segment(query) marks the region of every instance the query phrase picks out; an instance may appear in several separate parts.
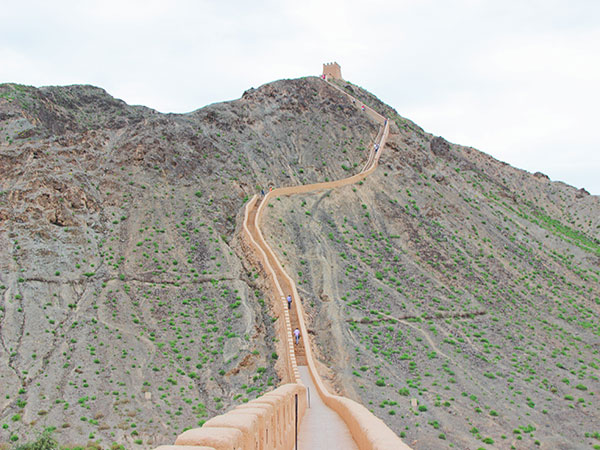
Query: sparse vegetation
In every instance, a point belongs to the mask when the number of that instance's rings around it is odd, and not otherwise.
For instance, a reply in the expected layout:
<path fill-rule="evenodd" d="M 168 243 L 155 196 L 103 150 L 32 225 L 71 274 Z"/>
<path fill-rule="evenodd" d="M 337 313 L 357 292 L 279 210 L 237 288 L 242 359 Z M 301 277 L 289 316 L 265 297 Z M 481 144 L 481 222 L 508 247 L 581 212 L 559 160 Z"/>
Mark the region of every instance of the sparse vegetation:
<path fill-rule="evenodd" d="M 318 79 L 279 81 L 246 95 L 254 108 L 241 114 L 238 103 L 211 106 L 188 115 L 167 116 L 124 105 L 90 87 L 44 88 L 45 104 L 36 88 L 0 85 L 3 137 L 0 152 L 6 185 L 0 195 L 0 219 L 11 225 L 0 250 L 6 263 L 0 271 L 0 324 L 8 362 L 0 372 L 5 406 L 0 415 L 0 441 L 16 446 L 28 441 L 34 427 L 54 426 L 61 441 L 107 447 L 109 441 L 142 448 L 173 442 L 173 435 L 274 388 L 280 381 L 275 371 L 284 347 L 272 337 L 280 323 L 270 310 L 272 299 L 259 270 L 252 268 L 236 235 L 242 206 L 261 189 L 347 177 L 361 168 L 378 127 L 327 90 L 315 92 Z M 584 209 L 574 188 L 539 180 L 472 150 L 434 138 L 354 85 L 359 100 L 386 113 L 395 125 L 381 163 L 387 167 L 359 183 L 334 191 L 270 199 L 264 234 L 297 282 L 321 361 L 408 443 L 426 436 L 431 442 L 460 448 L 490 446 L 596 445 L 600 359 L 594 343 L 599 335 L 598 203 L 590 200 Z M 61 127 L 50 129 L 40 109 L 49 106 Z M 11 119 L 17 117 L 42 117 L 35 124 Z M 158 417 L 171 431 L 159 436 Z"/>

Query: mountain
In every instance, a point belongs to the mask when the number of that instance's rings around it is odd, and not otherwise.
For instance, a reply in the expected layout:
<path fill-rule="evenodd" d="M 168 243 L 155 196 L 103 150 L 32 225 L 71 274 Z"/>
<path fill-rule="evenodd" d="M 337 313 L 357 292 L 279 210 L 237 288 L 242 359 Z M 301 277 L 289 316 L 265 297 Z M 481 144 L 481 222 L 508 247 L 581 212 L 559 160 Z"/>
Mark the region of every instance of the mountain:
<path fill-rule="evenodd" d="M 247 259 L 239 238 L 244 203 L 261 189 L 339 179 L 361 170 L 378 128 L 344 96 L 317 77 L 277 81 L 245 92 L 239 100 L 211 105 L 188 114 L 162 114 L 145 107 L 131 106 L 92 86 L 38 87 L 0 84 L 0 380 L 6 393 L 0 397 L 0 442 L 22 444 L 36 431 L 51 425 L 60 444 L 73 447 L 91 441 L 105 448 L 114 443 L 130 448 L 148 448 L 171 441 L 182 431 L 278 385 L 282 370 L 266 281 Z M 415 449 L 448 447 L 574 448 L 600 444 L 598 392 L 600 328 L 600 204 L 598 196 L 512 167 L 474 149 L 454 144 L 428 133 L 358 86 L 340 81 L 340 86 L 391 120 L 391 132 L 378 169 L 362 183 L 318 194 L 277 198 L 263 223 L 265 236 L 296 280 L 310 322 L 309 333 L 326 379 L 338 392 L 364 403 Z"/>

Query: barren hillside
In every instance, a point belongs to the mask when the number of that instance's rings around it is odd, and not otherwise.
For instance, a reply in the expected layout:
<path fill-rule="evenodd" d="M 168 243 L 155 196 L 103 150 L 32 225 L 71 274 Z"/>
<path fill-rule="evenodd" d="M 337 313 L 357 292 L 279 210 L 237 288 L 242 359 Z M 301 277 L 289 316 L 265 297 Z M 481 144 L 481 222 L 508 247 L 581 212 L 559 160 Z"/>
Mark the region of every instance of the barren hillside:
<path fill-rule="evenodd" d="M 515 169 L 476 150 L 449 143 L 420 129 L 362 90 L 347 85 L 359 98 L 395 120 L 379 170 L 361 185 L 320 194 L 282 198 L 274 202 L 266 236 L 299 283 L 312 324 L 312 338 L 339 391 L 366 404 L 416 449 L 444 448 L 452 444 L 457 448 L 580 448 L 598 444 L 600 344 L 600 205 L 599 198 L 561 183 L 552 182 L 544 175 Z"/>
<path fill-rule="evenodd" d="M 243 203 L 263 188 L 338 179 L 360 170 L 378 129 L 333 88 L 313 78 L 279 81 L 246 91 L 239 100 L 209 106 L 187 114 L 164 114 L 118 101 L 100 89 L 88 86 L 34 88 L 11 84 L 0 85 L 0 379 L 0 442 L 23 443 L 35 431 L 52 425 L 61 444 L 72 446 L 98 440 L 104 448 L 115 442 L 129 448 L 148 448 L 173 441 L 174 435 L 279 384 L 276 338 L 262 276 L 248 264 L 238 238 Z M 363 183 L 327 193 L 276 199 L 265 220 L 266 236 L 300 286 L 313 340 L 332 384 L 369 407 L 416 449 L 446 448 L 580 448 L 598 444 L 600 340 L 600 205 L 598 197 L 506 165 L 474 149 L 458 146 L 428 134 L 356 85 L 340 85 L 395 122 L 378 170 Z"/>

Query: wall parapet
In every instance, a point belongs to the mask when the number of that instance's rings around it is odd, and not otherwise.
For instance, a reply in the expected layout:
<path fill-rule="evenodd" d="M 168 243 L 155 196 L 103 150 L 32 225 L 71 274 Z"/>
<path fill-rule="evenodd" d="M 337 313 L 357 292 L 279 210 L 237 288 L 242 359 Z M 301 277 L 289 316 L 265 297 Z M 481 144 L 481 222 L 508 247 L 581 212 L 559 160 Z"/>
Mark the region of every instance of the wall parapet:
<path fill-rule="evenodd" d="M 187 430 L 177 437 L 174 446 L 160 446 L 155 450 L 266 450 L 291 449 L 294 445 L 296 433 L 296 418 L 299 427 L 307 407 L 306 386 L 296 383 L 291 383 L 283 385 L 276 389 L 209 420 L 200 428 Z M 296 398 L 299 412 L 296 417 Z"/>
<path fill-rule="evenodd" d="M 279 331 L 278 335 L 281 336 L 283 331 L 286 338 L 283 343 L 285 347 L 285 351 L 283 355 L 286 379 L 285 381 L 293 383 L 301 383 L 300 376 L 298 371 L 297 364 L 292 337 L 292 331 L 290 318 L 288 309 L 284 306 L 283 301 L 279 301 L 275 300 L 272 305 L 276 317 L 283 318 L 283 324 L 280 323 L 276 325 Z M 260 206 L 264 205 L 264 201 L 256 210 L 256 204 L 258 200 L 258 196 L 254 195 L 252 199 L 248 202 L 245 208 L 243 227 L 243 236 L 249 240 L 251 245 L 260 253 L 260 263 L 263 264 L 267 277 L 271 280 L 276 290 L 275 299 L 280 299 L 285 296 L 271 264 L 261 245 L 258 244 L 249 230 L 248 225 L 250 221 L 256 223 L 256 218 L 260 213 Z M 258 228 L 259 239 L 264 243 L 264 239 Z"/>

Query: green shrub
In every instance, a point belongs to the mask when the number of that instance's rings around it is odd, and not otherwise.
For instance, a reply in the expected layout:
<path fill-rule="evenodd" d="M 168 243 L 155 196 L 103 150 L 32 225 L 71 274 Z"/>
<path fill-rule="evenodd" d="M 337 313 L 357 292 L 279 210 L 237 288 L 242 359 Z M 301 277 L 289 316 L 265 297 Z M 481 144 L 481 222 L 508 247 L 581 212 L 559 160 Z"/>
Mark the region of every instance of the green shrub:
<path fill-rule="evenodd" d="M 60 448 L 57 442 L 52 435 L 52 431 L 47 429 L 38 435 L 35 441 L 23 444 L 17 447 L 16 450 L 59 450 Z"/>

